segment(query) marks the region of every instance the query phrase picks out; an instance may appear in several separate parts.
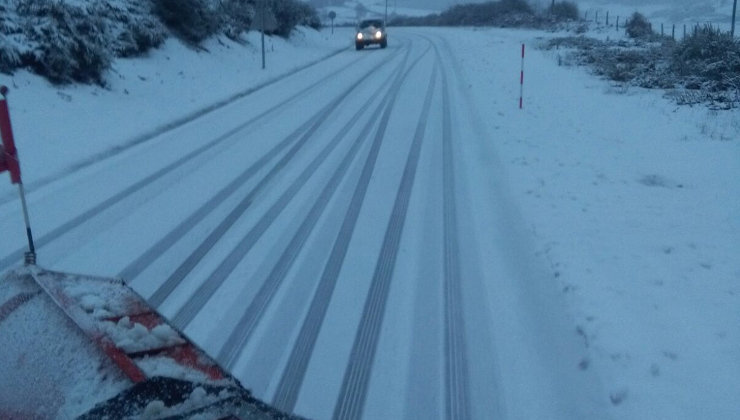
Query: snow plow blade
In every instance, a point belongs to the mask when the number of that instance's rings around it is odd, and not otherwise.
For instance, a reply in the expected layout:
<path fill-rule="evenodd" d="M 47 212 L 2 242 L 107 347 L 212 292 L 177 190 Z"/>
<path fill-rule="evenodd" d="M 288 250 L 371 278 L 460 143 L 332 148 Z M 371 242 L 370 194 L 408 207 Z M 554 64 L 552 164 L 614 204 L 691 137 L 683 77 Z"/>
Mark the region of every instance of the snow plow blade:
<path fill-rule="evenodd" d="M 130 418 L 268 419 L 295 418 L 278 411 L 256 399 L 210 357 L 173 326 L 141 297 L 121 280 L 48 271 L 32 266 L 7 273 L 0 281 L 0 336 L 14 338 L 14 344 L 0 349 L 0 365 L 10 367 L 10 373 L 0 380 L 0 389 L 17 390 L 0 396 L 0 418 L 55 418 L 62 417 L 83 419 Z"/>

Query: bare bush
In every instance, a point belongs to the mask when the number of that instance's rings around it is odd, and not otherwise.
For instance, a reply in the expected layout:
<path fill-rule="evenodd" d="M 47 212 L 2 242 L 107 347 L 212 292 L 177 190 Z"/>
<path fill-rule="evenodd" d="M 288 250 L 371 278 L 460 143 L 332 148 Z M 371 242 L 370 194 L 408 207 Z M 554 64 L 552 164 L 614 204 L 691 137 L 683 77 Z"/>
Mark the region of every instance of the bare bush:
<path fill-rule="evenodd" d="M 625 26 L 626 32 L 631 38 L 646 38 L 652 36 L 653 34 L 652 26 L 645 16 L 637 12 L 635 12 L 626 22 Z"/>
<path fill-rule="evenodd" d="M 711 83 L 714 90 L 722 90 L 736 86 L 735 82 L 740 74 L 740 42 L 733 39 L 730 35 L 710 26 L 706 26 L 698 30 L 678 44 L 673 54 L 673 67 L 680 76 L 697 75 Z"/>

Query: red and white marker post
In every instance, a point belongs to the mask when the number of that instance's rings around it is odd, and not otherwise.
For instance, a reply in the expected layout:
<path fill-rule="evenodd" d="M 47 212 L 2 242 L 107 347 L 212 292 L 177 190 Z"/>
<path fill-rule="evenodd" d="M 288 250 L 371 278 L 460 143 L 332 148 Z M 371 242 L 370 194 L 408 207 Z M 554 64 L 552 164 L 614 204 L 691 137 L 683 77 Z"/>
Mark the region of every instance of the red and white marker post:
<path fill-rule="evenodd" d="M 521 49 L 521 62 L 520 83 L 520 89 L 519 108 L 522 109 L 523 105 L 523 93 L 524 71 L 524 64 L 525 48 L 525 44 L 522 44 Z"/>
<path fill-rule="evenodd" d="M 10 173 L 11 183 L 18 185 L 29 247 L 29 251 L 25 255 L 25 261 L 26 265 L 36 264 L 36 259 L 35 248 L 33 240 L 24 189 L 21 177 L 20 165 L 14 141 L 6 95 L 9 89 L 5 86 L 0 86 L 0 138 L 2 145 L 0 148 L 0 173 L 6 170 Z"/>

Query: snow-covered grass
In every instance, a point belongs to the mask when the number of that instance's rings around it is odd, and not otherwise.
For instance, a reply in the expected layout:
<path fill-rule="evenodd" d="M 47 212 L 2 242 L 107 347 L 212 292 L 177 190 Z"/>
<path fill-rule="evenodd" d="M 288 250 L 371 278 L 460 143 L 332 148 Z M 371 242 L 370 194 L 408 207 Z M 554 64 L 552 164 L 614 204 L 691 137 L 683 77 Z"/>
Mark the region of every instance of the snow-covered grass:
<path fill-rule="evenodd" d="M 533 46 L 552 33 L 494 29 L 434 29 L 421 32 L 444 35 L 455 48 L 456 59 L 465 76 L 470 100 L 475 104 L 490 142 L 470 146 L 469 155 L 496 176 L 477 179 L 480 188 L 511 197 L 517 209 L 495 209 L 502 213 L 516 212 L 527 228 L 520 238 L 502 237 L 498 239 L 532 247 L 524 249 L 549 263 L 553 281 L 565 296 L 574 329 L 581 335 L 588 357 L 581 361 L 580 369 L 597 371 L 606 391 L 605 404 L 613 418 L 733 418 L 740 410 L 737 396 L 740 390 L 740 240 L 740 117 L 737 111 L 712 111 L 702 107 L 679 107 L 656 91 L 618 87 L 593 77 L 584 69 L 558 66 L 555 53 L 528 48 L 525 65 L 524 109 L 518 109 L 521 42 Z M 290 41 L 268 39 L 267 70 L 261 71 L 256 37 L 246 46 L 215 38 L 206 45 L 207 51 L 194 51 L 173 40 L 144 59 L 116 60 L 109 90 L 86 86 L 55 87 L 27 72 L 0 76 L 0 83 L 11 86 L 10 104 L 25 180 L 33 196 L 35 184 L 159 130 L 171 123 L 350 45 L 350 29 L 339 29 L 333 34 L 303 30 Z M 4 182 L 0 184 L 0 196 L 5 202 L 15 197 L 14 187 Z"/>

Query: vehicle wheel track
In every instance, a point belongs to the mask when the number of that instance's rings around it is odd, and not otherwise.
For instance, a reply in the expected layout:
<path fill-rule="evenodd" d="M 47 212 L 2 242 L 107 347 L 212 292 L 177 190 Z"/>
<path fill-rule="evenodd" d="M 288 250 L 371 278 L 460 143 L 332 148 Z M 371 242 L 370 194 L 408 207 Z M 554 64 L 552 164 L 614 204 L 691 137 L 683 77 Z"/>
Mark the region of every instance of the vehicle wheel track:
<path fill-rule="evenodd" d="M 372 368 L 385 312 L 386 305 L 413 186 L 419 159 L 437 76 L 438 63 L 435 61 L 430 83 L 408 157 L 394 204 L 363 311 L 333 416 L 334 419 L 357 419 L 362 415 Z"/>
<path fill-rule="evenodd" d="M 321 151 L 261 218 L 242 240 L 191 296 L 173 318 L 173 323 L 182 329 L 191 322 L 198 312 L 208 301 L 233 271 L 239 263 L 252 248 L 267 229 L 276 219 L 300 190 L 326 159 L 330 153 L 343 138 L 343 134 L 350 129 L 356 123 L 362 112 L 361 109 L 325 147 Z M 328 106 L 310 129 L 304 134 L 299 142 L 294 146 L 295 151 L 308 141 L 325 119 L 358 85 L 354 85 L 339 98 Z M 281 170 L 295 153 L 290 153 L 282 159 Z M 276 274 L 271 274 L 270 279 Z"/>
<path fill-rule="evenodd" d="M 326 56 L 297 68 L 286 74 L 275 77 L 255 87 L 249 88 L 226 99 L 214 103 L 171 122 L 140 135 L 121 145 L 114 146 L 109 149 L 84 160 L 75 163 L 69 167 L 46 177 L 38 180 L 27 185 L 27 190 L 36 190 L 44 187 L 63 177 L 68 176 L 100 162 L 105 159 L 114 157 L 132 148 L 149 141 L 163 134 L 185 125 L 234 102 L 277 83 L 304 70 L 308 69 L 343 52 L 345 49 L 339 49 Z M 5 204 L 17 198 L 13 193 L 4 197 L 0 196 L 0 205 Z M 356 65 L 356 63 L 350 63 L 345 68 Z"/>
<path fill-rule="evenodd" d="M 445 414 L 447 419 L 454 420 L 470 419 L 469 383 L 463 305 L 461 280 L 459 234 L 457 205 L 455 195 L 455 174 L 450 94 L 447 73 L 443 67 L 442 76 L 443 110 L 443 203 L 444 291 L 444 300 L 445 340 L 444 344 L 445 356 Z M 437 50 L 438 59 L 441 56 Z"/>
<path fill-rule="evenodd" d="M 353 62 L 324 77 L 281 102 L 258 115 L 228 131 L 215 139 L 192 151 L 166 166 L 145 177 L 86 211 L 45 234 L 35 238 L 36 249 L 40 249 L 84 224 L 107 210 L 146 188 L 150 187 L 157 181 L 181 167 L 197 158 L 202 157 L 204 153 L 236 135 L 271 114 L 279 111 L 289 103 L 304 96 L 309 92 L 320 87 L 326 82 L 342 72 L 355 67 Z M 128 275 L 137 275 L 164 250 L 174 244 L 169 234 L 148 250 L 137 261 L 136 265 L 130 264 L 123 272 Z M 26 248 L 20 248 L 0 259 L 0 272 L 22 261 Z M 188 231 L 187 227 L 184 222 L 171 232 L 175 238 L 180 238 Z M 207 204 L 203 206 L 212 209 L 216 207 Z M 286 148 L 287 144 L 281 144 L 279 148 Z"/>
<path fill-rule="evenodd" d="M 119 273 L 119 277 L 131 281 L 149 266 L 161 255 L 181 239 L 217 207 L 238 190 L 238 188 L 250 179 L 291 142 L 284 140 L 268 152 L 256 163 L 245 170 L 231 182 L 219 191 L 210 199 L 156 243 L 142 254 Z M 288 103 L 304 95 L 311 90 L 322 85 L 339 73 L 353 66 L 348 65 L 335 72 L 330 74 L 267 111 L 261 114 L 240 126 L 240 129 L 245 129 L 250 125 L 255 123 L 269 114 L 283 107 Z M 313 121 L 310 120 L 296 131 L 300 132 L 310 126 Z"/>
<path fill-rule="evenodd" d="M 289 412 L 293 410 L 307 366 L 336 283 L 337 278 L 359 213 L 367 186 L 362 186 L 358 184 L 343 223 L 321 276 L 307 313 L 273 399 L 273 405 L 281 409 Z M 370 121 L 376 120 L 383 108 L 387 107 L 392 95 L 396 93 L 390 89 L 380 106 L 376 109 Z M 369 182 L 369 176 L 360 176 L 360 182 Z M 370 132 L 369 123 L 361 132 Z"/>
<path fill-rule="evenodd" d="M 200 244 L 157 289 L 147 301 L 155 307 L 159 307 L 184 279 L 243 214 L 257 196 L 290 161 L 331 113 L 359 85 L 353 84 L 338 97 L 322 109 L 310 120 L 283 140 L 238 178 L 247 179 L 257 172 L 291 143 L 295 143 L 288 151 L 211 232 Z M 208 298 L 214 292 L 274 219 L 274 216 L 258 223 L 257 230 L 253 229 L 228 256 L 206 284 L 210 283 L 201 292 L 209 290 Z M 166 249 L 170 247 L 193 227 L 196 220 L 201 220 L 215 208 L 215 203 L 209 201 L 149 250 L 142 257 L 150 263 Z M 192 319 L 193 308 L 206 303 L 198 296 L 197 302 L 187 303 L 185 312 L 182 312 L 174 324 L 182 327 Z M 232 188 L 235 192 L 238 185 L 233 181 L 225 190 Z M 372 69 L 359 77 L 368 77 L 373 71 Z M 227 199 L 227 193 L 219 194 L 222 200 Z"/>
<path fill-rule="evenodd" d="M 255 297 L 237 326 L 220 352 L 218 359 L 228 367 L 232 366 L 235 362 L 238 354 L 258 323 L 267 305 L 277 289 L 277 284 L 266 282 Z M 408 71 L 404 71 L 405 64 L 408 58 L 409 51 L 400 66 L 397 78 L 389 89 L 386 96 L 374 113 L 373 117 L 362 132 L 370 132 L 370 128 L 377 118 L 377 114 L 384 110 L 376 136 L 368 156 L 357 188 L 348 212 L 353 214 L 352 205 L 357 204 L 357 213 L 362 205 L 356 201 L 364 197 L 364 190 L 368 185 L 362 185 L 368 183 L 381 142 L 382 132 L 388 119 L 387 115 L 392 108 L 394 99 L 392 96 L 399 86 L 401 81 L 407 76 Z M 346 232 L 345 228 L 350 228 L 345 223 L 339 233 Z M 350 236 L 355 222 L 351 222 Z M 283 270 L 278 264 L 276 270 Z M 336 252 L 346 252 L 346 244 L 344 244 L 344 251 Z M 356 220 L 356 215 L 350 218 Z M 348 218 L 344 217 L 346 223 Z M 339 265 L 341 266 L 341 259 Z"/>

